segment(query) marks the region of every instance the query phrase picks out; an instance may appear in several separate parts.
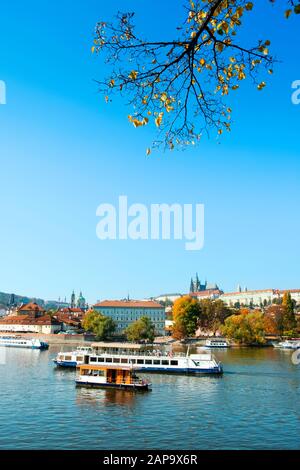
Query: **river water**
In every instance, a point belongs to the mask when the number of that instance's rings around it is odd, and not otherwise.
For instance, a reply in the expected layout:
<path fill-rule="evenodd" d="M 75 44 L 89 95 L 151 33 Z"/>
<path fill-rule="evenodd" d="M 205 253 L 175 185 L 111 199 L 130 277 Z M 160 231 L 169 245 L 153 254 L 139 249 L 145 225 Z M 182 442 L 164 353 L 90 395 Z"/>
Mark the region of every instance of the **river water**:
<path fill-rule="evenodd" d="M 125 391 L 76 388 L 74 382 L 75 374 L 73 370 L 56 369 L 52 362 L 59 348 L 53 346 L 47 351 L 22 350 L 6 348 L 5 364 L 0 365 L 0 449 L 190 449 L 300 449 L 300 365 L 296 366 L 291 361 L 291 352 L 276 350 L 272 348 L 250 349 L 232 349 L 215 353 L 224 365 L 224 375 L 220 377 L 195 377 L 164 375 L 148 375 L 153 385 L 152 392 L 140 394 Z"/>

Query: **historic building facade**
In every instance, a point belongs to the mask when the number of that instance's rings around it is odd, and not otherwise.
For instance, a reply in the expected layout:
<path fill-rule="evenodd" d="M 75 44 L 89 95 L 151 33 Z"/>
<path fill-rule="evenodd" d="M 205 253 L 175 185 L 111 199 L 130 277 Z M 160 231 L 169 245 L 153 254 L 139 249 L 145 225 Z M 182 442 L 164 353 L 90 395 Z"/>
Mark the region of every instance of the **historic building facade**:
<path fill-rule="evenodd" d="M 15 312 L 0 319 L 0 331 L 4 332 L 23 333 L 27 332 L 32 333 L 52 334 L 61 330 L 61 324 L 58 320 L 53 318 L 44 311 L 44 309 L 34 302 L 23 305 L 23 303 Z"/>
<path fill-rule="evenodd" d="M 106 316 L 111 317 L 115 322 L 117 326 L 116 329 L 116 334 L 122 334 L 127 327 L 135 321 L 145 316 L 151 320 L 155 326 L 155 334 L 159 336 L 165 335 L 165 308 L 157 302 L 153 301 L 115 300 L 117 301 L 105 300 L 94 305 L 93 309 L 101 313 Z"/>

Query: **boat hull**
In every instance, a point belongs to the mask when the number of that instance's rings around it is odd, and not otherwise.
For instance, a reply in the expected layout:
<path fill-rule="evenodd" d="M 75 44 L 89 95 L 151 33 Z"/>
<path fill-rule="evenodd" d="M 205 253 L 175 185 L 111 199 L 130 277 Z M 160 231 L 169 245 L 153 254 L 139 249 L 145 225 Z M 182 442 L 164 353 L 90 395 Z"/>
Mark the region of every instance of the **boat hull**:
<path fill-rule="evenodd" d="M 105 389 L 109 388 L 121 390 L 132 391 L 137 392 L 150 391 L 149 384 L 122 384 L 102 383 L 102 384 L 86 382 L 78 381 L 76 379 L 76 386 L 78 387 L 97 388 L 97 389 L 101 388 L 105 388 Z"/>
<path fill-rule="evenodd" d="M 58 361 L 54 360 L 54 362 L 57 367 L 68 368 L 76 368 L 78 364 L 76 362 L 72 361 Z"/>
<path fill-rule="evenodd" d="M 0 347 L 17 348 L 27 349 L 38 350 L 47 350 L 49 347 L 50 346 L 46 343 L 38 345 L 26 344 L 12 344 L 14 343 L 9 344 L 4 343 L 0 343 Z"/>
<path fill-rule="evenodd" d="M 146 368 L 138 368 L 134 369 L 138 372 L 143 373 L 167 374 L 191 375 L 223 375 L 223 368 L 221 366 L 213 368 L 205 368 L 201 369 L 197 368 L 163 368 L 165 369 L 152 367 Z M 63 362 L 53 361 L 58 367 L 67 368 L 76 368 L 77 366 L 76 362 L 69 362 L 65 361 Z"/>
<path fill-rule="evenodd" d="M 167 368 L 163 369 L 157 368 L 140 368 L 142 369 L 137 368 L 136 371 L 140 373 L 149 373 L 168 374 L 191 375 L 222 375 L 224 370 L 220 367 L 217 368 L 209 368 L 205 369 L 195 368 L 196 369 L 190 368 Z"/>

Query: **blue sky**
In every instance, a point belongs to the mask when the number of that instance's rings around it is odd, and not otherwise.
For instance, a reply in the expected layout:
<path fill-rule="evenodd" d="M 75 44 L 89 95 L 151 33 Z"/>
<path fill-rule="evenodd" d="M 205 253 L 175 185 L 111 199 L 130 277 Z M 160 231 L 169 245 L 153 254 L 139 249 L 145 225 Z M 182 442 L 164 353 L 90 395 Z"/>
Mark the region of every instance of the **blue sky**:
<path fill-rule="evenodd" d="M 255 36 L 272 40 L 272 52 L 281 60 L 263 92 L 258 92 L 246 82 L 231 101 L 234 124 L 231 132 L 219 142 L 212 136 L 197 147 L 183 152 L 157 152 L 146 158 L 145 151 L 153 136 L 151 129 L 134 129 L 126 120 L 129 110 L 120 99 L 106 106 L 93 80 L 105 76 L 105 68 L 101 60 L 90 52 L 96 20 L 111 18 L 118 10 L 135 10 L 139 30 L 150 39 L 161 35 L 169 39 L 182 13 L 182 0 L 154 1 L 118 0 L 114 2 L 69 0 L 39 2 L 35 0 L 7 2 L 1 2 L 0 29 L 0 78 L 7 84 L 7 106 L 0 106 L 0 157 L 1 163 L 0 210 L 2 224 L 0 232 L 0 290 L 50 299 L 67 296 L 81 289 L 91 303 L 98 299 L 124 297 L 129 292 L 133 298 L 141 298 L 167 292 L 183 292 L 188 289 L 191 275 L 197 271 L 201 279 L 216 282 L 226 291 L 234 291 L 238 283 L 249 288 L 299 288 L 300 178 L 299 138 L 300 106 L 291 105 L 291 83 L 300 78 L 300 51 L 297 45 L 300 18 L 283 19 L 283 8 L 261 7 L 248 16 L 255 21 Z M 100 241 L 96 236 L 96 207 L 103 202 L 116 203 L 121 194 L 127 195 L 130 203 L 205 203 L 205 247 L 199 252 L 185 251 L 183 241 Z M 242 35 L 245 41 L 253 32 L 253 22 L 245 25 Z"/>

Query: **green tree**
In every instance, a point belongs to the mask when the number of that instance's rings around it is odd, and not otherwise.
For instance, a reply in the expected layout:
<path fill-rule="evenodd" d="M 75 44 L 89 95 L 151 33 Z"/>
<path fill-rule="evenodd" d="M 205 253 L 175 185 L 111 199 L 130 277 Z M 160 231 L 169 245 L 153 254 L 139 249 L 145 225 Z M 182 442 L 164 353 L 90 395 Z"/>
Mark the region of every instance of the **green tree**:
<path fill-rule="evenodd" d="M 173 311 L 173 317 L 174 321 L 173 334 L 174 336 L 174 331 L 177 339 L 182 339 L 185 337 L 194 336 L 198 327 L 199 319 L 201 312 L 201 308 L 200 304 L 198 300 L 192 297 L 187 295 L 182 297 L 178 299 L 174 302 Z M 181 336 L 180 338 L 177 336 Z"/>
<path fill-rule="evenodd" d="M 291 292 L 285 292 L 283 296 L 282 305 L 284 307 L 285 313 L 283 319 L 283 324 L 284 330 L 283 334 L 289 336 L 293 336 L 293 333 L 294 335 L 297 324 L 297 323 L 294 311 L 295 306 L 291 296 Z"/>
<path fill-rule="evenodd" d="M 250 345 L 255 344 L 257 345 L 265 343 L 265 325 L 264 316 L 262 312 L 257 311 L 249 313 L 244 310 L 241 314 L 237 315 L 233 315 L 229 317 L 225 320 L 225 325 L 221 329 L 222 333 L 228 338 L 233 340 L 241 344 Z"/>
<path fill-rule="evenodd" d="M 128 340 L 133 342 L 138 341 L 145 340 L 153 342 L 155 335 L 155 327 L 148 316 L 143 316 L 138 320 L 129 325 L 125 331 L 125 334 Z"/>
<path fill-rule="evenodd" d="M 84 318 L 82 324 L 83 328 L 87 331 L 93 332 L 98 340 L 104 340 L 110 337 L 114 333 L 116 326 L 114 321 L 109 317 L 107 317 L 94 310 L 87 313 Z"/>
<path fill-rule="evenodd" d="M 222 300 L 202 299 L 204 300 L 200 301 L 201 311 L 199 319 L 199 325 L 202 329 L 210 332 L 216 333 L 224 323 L 225 319 L 231 315 L 232 315 L 232 310 L 227 307 Z"/>
<path fill-rule="evenodd" d="M 134 13 L 119 13 L 113 22 L 99 21 L 96 26 L 96 30 L 92 52 L 103 55 L 105 62 L 111 65 L 109 76 L 98 81 L 100 89 L 108 103 L 114 93 L 128 95 L 134 114 L 128 116 L 129 121 L 137 128 L 153 122 L 160 133 L 153 146 L 164 145 L 172 149 L 176 146 L 185 146 L 199 142 L 204 131 L 211 129 L 218 134 L 231 130 L 231 109 L 228 105 L 228 95 L 238 90 L 242 81 L 250 79 L 259 92 L 266 87 L 268 77 L 273 73 L 274 59 L 270 52 L 270 39 L 256 36 L 255 19 L 262 4 L 268 2 L 261 0 L 185 0 L 186 11 L 182 23 L 178 24 L 173 37 L 149 40 L 139 36 L 134 23 Z M 286 19 L 293 13 L 300 13 L 300 0 L 269 0 L 270 4 L 283 4 Z M 247 42 L 238 33 L 247 16 L 251 16 L 254 26 L 246 36 Z M 286 21 L 282 10 L 282 21 Z"/>

